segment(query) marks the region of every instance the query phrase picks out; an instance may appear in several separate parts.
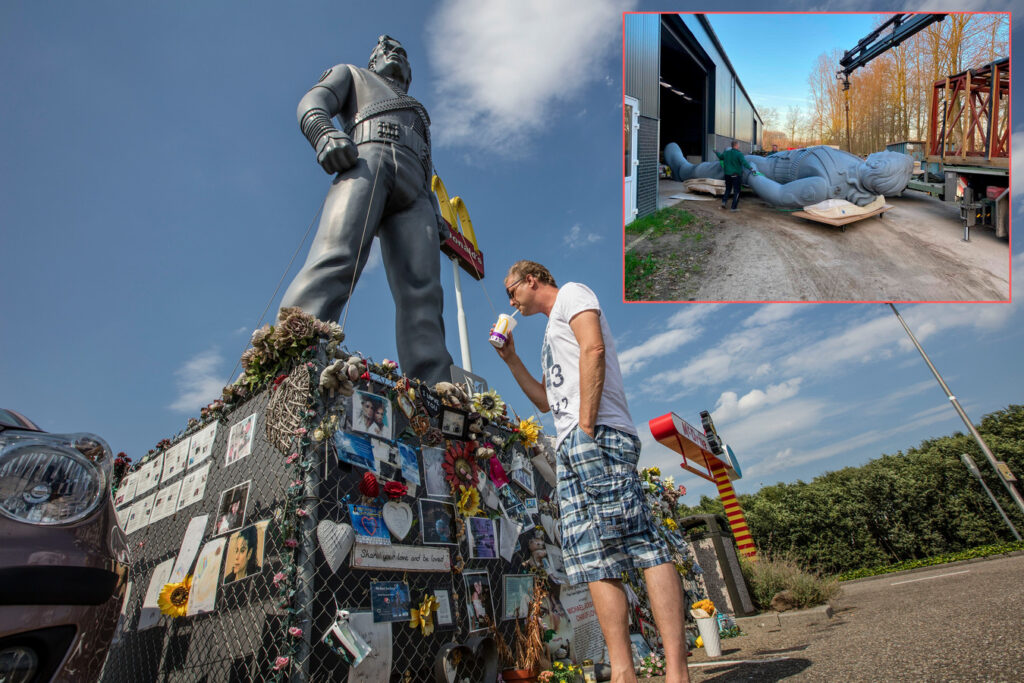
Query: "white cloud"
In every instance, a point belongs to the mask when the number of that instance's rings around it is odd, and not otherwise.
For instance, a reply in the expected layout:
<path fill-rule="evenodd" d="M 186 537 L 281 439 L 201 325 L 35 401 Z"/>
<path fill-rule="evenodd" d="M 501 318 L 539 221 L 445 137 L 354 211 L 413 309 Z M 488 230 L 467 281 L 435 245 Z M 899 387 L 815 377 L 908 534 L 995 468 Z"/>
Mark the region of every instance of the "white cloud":
<path fill-rule="evenodd" d="M 362 272 L 363 275 L 371 273 L 380 267 L 382 263 L 382 259 L 379 240 L 375 238 L 372 242 L 368 258 L 365 266 Z"/>
<path fill-rule="evenodd" d="M 666 320 L 665 325 L 670 329 L 655 334 L 639 344 L 625 349 L 618 354 L 620 365 L 623 375 L 627 375 L 640 369 L 653 359 L 672 353 L 702 334 L 704 330 L 700 321 L 721 306 L 717 304 L 711 305 L 686 305 Z"/>
<path fill-rule="evenodd" d="M 580 225 L 576 224 L 570 229 L 569 233 L 565 235 L 563 240 L 565 245 L 570 249 L 575 249 L 595 243 L 602 239 L 601 235 L 593 232 L 584 234 Z"/>
<path fill-rule="evenodd" d="M 716 421 L 730 421 L 750 414 L 766 406 L 773 405 L 793 397 L 798 393 L 803 378 L 796 377 L 779 384 L 769 385 L 765 390 L 755 389 L 739 398 L 735 392 L 729 391 L 722 393 L 712 413 L 712 418 Z"/>
<path fill-rule="evenodd" d="M 755 312 L 742 323 L 744 327 L 767 325 L 788 319 L 798 314 L 814 308 L 814 304 L 768 304 L 759 306 Z"/>
<path fill-rule="evenodd" d="M 597 0 L 563 3 L 542 0 L 495 0 L 487 3 L 473 0 L 445 0 L 428 26 L 428 50 L 436 73 L 441 75 L 435 86 L 436 101 L 431 110 L 435 125 L 435 140 L 442 145 L 466 145 L 512 156 L 521 155 L 532 136 L 557 112 L 557 105 L 570 100 L 588 85 L 603 78 L 607 71 L 605 62 L 618 52 L 622 11 L 635 6 L 635 0 Z"/>
<path fill-rule="evenodd" d="M 215 347 L 201 352 L 186 361 L 175 373 L 178 396 L 169 407 L 173 410 L 181 412 L 197 412 L 200 407 L 220 397 L 225 381 L 220 367 L 224 360 Z"/>

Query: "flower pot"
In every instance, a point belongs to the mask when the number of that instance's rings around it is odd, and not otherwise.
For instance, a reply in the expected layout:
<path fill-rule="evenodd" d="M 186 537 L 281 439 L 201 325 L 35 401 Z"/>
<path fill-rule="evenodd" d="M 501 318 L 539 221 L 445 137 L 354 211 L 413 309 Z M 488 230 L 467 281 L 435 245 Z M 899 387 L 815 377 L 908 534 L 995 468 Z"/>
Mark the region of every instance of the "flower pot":
<path fill-rule="evenodd" d="M 708 657 L 716 657 L 721 656 L 721 644 L 719 635 L 718 622 L 717 618 L 713 616 L 705 618 L 697 618 L 696 622 Z"/>
<path fill-rule="evenodd" d="M 502 678 L 505 683 L 536 683 L 538 675 L 537 669 L 506 669 L 502 671 Z"/>

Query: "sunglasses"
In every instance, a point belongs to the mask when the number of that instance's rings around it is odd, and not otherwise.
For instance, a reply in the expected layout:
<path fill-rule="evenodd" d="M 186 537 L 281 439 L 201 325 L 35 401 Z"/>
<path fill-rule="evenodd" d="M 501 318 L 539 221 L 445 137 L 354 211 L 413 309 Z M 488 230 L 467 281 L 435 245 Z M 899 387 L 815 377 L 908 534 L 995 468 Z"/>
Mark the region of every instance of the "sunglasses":
<path fill-rule="evenodd" d="M 506 290 L 507 298 L 511 300 L 514 296 L 517 286 L 526 278 L 520 278 L 510 285 Z"/>

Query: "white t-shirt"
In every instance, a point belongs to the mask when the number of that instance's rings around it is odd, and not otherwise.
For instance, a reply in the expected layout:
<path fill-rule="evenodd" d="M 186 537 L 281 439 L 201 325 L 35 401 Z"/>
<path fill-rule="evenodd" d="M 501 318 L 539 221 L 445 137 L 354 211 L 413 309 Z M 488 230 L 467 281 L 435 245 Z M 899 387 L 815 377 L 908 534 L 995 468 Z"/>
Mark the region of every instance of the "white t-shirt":
<path fill-rule="evenodd" d="M 553 415 L 557 433 L 556 446 L 578 425 L 580 400 L 579 371 L 580 346 L 569 324 L 572 318 L 583 311 L 594 310 L 598 312 L 605 350 L 605 378 L 596 423 L 636 435 L 636 431 L 629 412 L 613 338 L 596 296 L 588 287 L 579 283 L 568 283 L 559 289 L 546 326 L 542 348 L 542 362 L 547 399 Z"/>

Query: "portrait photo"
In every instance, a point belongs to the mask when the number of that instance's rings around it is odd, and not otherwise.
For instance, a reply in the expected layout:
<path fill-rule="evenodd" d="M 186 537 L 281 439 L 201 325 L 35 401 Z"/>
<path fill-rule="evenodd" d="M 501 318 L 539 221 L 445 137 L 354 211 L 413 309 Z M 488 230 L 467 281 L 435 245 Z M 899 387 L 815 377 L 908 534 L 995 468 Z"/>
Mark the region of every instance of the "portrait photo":
<path fill-rule="evenodd" d="M 498 557 L 497 546 L 497 534 L 495 520 L 483 517 L 471 517 L 466 520 L 467 524 L 467 536 L 471 559 L 494 559 Z"/>
<path fill-rule="evenodd" d="M 424 544 L 456 544 L 455 513 L 454 505 L 444 502 L 420 498 L 419 502 L 420 521 Z"/>
<path fill-rule="evenodd" d="M 243 528 L 231 534 L 227 540 L 227 549 L 222 583 L 227 584 L 254 576 L 260 572 L 263 566 L 266 530 L 270 520 L 265 520 Z"/>
<path fill-rule="evenodd" d="M 368 470 L 375 470 L 375 465 L 373 451 L 370 440 L 358 435 L 339 430 L 334 434 L 334 439 L 337 455 L 340 461 L 352 464 Z"/>
<path fill-rule="evenodd" d="M 491 588 L 487 571 L 464 571 L 462 575 L 464 583 L 463 593 L 469 621 L 469 632 L 489 629 L 495 622 Z"/>
<path fill-rule="evenodd" d="M 386 397 L 372 393 L 356 390 L 351 398 L 352 404 L 351 413 L 353 430 L 385 439 L 393 438 L 394 419 L 390 402 Z"/>
<path fill-rule="evenodd" d="M 445 474 L 442 466 L 445 456 L 444 449 L 426 446 L 422 448 L 423 465 L 426 495 L 432 497 L 451 500 L 451 491 L 449 483 L 445 480 Z"/>
<path fill-rule="evenodd" d="M 410 617 L 410 592 L 408 584 L 403 581 L 373 581 L 370 585 L 370 596 L 374 622 L 385 622 L 408 621 Z"/>
<path fill-rule="evenodd" d="M 467 431 L 467 414 L 460 411 L 445 407 L 441 413 L 441 432 L 446 436 L 458 439 L 465 439 Z"/>
<path fill-rule="evenodd" d="M 247 502 L 251 480 L 226 490 L 221 493 L 215 527 L 215 535 L 219 535 L 240 529 L 244 523 Z"/>
<path fill-rule="evenodd" d="M 502 620 L 508 620 L 518 618 L 526 618 L 529 614 L 529 607 L 533 597 L 534 585 L 534 575 L 530 574 L 523 575 L 503 575 L 503 609 Z"/>
<path fill-rule="evenodd" d="M 225 465 L 229 465 L 249 455 L 252 449 L 256 423 L 257 414 L 254 413 L 232 427 L 229 433 Z"/>

